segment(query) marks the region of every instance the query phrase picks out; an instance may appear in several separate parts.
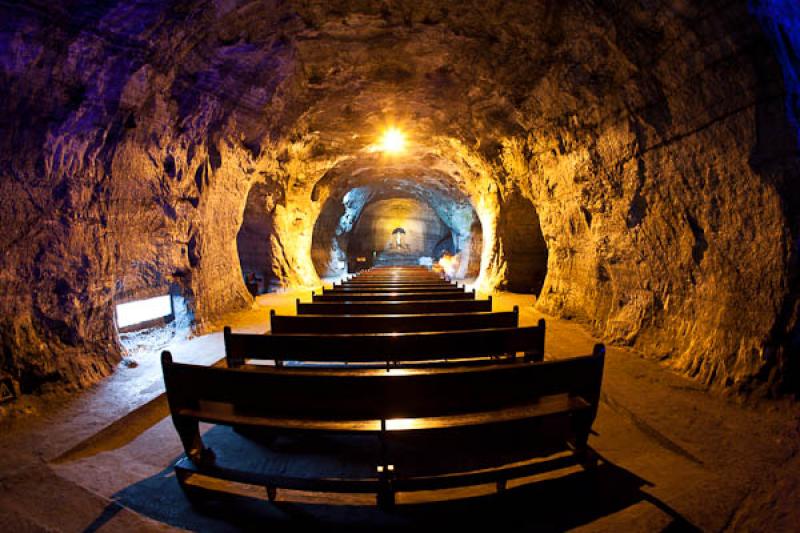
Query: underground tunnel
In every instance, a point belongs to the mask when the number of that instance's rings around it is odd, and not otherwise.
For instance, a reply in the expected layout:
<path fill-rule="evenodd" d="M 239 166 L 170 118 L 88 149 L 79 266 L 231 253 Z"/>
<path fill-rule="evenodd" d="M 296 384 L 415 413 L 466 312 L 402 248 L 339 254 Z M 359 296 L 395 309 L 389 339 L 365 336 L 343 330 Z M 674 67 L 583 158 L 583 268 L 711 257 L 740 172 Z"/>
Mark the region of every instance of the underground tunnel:
<path fill-rule="evenodd" d="M 241 0 L 146 2 L 73 0 L 61 3 L 7 1 L 0 6 L 0 384 L 0 530 L 164 530 L 229 531 L 253 526 L 400 529 L 480 525 L 499 530 L 793 530 L 799 527 L 800 311 L 798 256 L 800 225 L 800 10 L 793 0 L 671 0 L 458 2 Z M 211 489 L 240 481 L 239 502 L 221 503 Z M 522 458 L 517 429 L 534 443 Z M 547 465 L 574 462 L 561 477 Z"/>

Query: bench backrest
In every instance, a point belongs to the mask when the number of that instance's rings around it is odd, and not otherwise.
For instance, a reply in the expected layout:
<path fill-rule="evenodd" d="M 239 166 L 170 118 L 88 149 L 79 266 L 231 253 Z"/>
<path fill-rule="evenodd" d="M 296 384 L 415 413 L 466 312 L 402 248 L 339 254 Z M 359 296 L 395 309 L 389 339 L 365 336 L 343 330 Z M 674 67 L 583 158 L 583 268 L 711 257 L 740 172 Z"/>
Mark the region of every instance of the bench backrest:
<path fill-rule="evenodd" d="M 162 354 L 162 365 L 169 404 L 174 416 L 184 409 L 202 411 L 202 402 L 218 402 L 232 405 L 239 416 L 294 417 L 321 420 L 350 420 L 412 418 L 484 411 L 522 404 L 543 396 L 562 394 L 581 397 L 596 410 L 599 399 L 604 360 L 604 347 L 596 345 L 593 355 L 559 360 L 531 363 L 522 362 L 472 367 L 452 367 L 429 369 L 379 370 L 325 370 L 260 368 L 234 369 L 175 363 L 168 351 Z"/>
<path fill-rule="evenodd" d="M 257 334 L 233 333 L 229 327 L 223 328 L 227 365 L 232 368 L 244 364 L 248 359 L 259 360 L 325 362 L 378 362 L 421 361 L 470 358 L 522 353 L 530 360 L 541 360 L 544 354 L 545 322 L 540 320 L 538 326 L 517 327 L 435 332 L 338 334 L 290 333 Z"/>
<path fill-rule="evenodd" d="M 412 285 L 408 286 L 388 285 L 366 285 L 354 287 L 350 286 L 345 287 L 323 288 L 323 294 L 372 293 L 380 292 L 393 293 L 423 293 L 427 292 L 436 293 L 461 293 L 465 292 L 464 288 L 453 285 L 438 286 L 434 285 L 430 286 L 424 286 Z"/>
<path fill-rule="evenodd" d="M 444 331 L 471 329 L 480 329 L 518 326 L 519 309 L 515 306 L 514 311 L 494 312 L 430 314 L 407 315 L 277 315 L 274 309 L 270 311 L 271 333 L 362 333 Z"/>
<path fill-rule="evenodd" d="M 388 275 L 384 274 L 380 274 L 368 275 L 364 274 L 348 280 L 349 281 L 376 280 L 384 281 L 389 280 L 418 281 L 449 281 L 445 277 L 438 275 L 403 274 L 392 274 Z"/>
<path fill-rule="evenodd" d="M 390 286 L 399 286 L 422 287 L 428 286 L 439 287 L 454 287 L 458 285 L 455 283 L 447 282 L 443 280 L 438 282 L 434 281 L 369 281 L 363 280 L 365 281 L 357 281 L 337 283 L 332 284 L 334 288 L 345 287 L 374 286 L 381 286 L 385 285 Z"/>
<path fill-rule="evenodd" d="M 418 314 L 441 313 L 474 312 L 492 311 L 492 296 L 485 300 L 439 300 L 382 302 L 378 301 L 345 302 L 300 302 L 299 297 L 296 301 L 296 308 L 297 314 Z"/>
<path fill-rule="evenodd" d="M 356 292 L 338 292 L 318 294 L 312 290 L 312 299 L 314 302 L 337 301 L 403 301 L 436 300 L 474 300 L 476 296 L 475 292 L 465 292 L 462 290 L 455 292 Z"/>

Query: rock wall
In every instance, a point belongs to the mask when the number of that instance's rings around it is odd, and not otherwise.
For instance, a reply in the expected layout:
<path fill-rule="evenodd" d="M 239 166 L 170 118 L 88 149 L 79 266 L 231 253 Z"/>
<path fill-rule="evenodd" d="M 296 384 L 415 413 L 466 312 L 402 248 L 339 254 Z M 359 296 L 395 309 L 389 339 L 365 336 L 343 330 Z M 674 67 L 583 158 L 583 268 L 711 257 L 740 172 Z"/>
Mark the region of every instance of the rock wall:
<path fill-rule="evenodd" d="M 798 154 L 796 133 L 787 118 L 781 59 L 792 62 L 790 38 L 777 57 L 745 1 L 495 2 L 389 2 L 233 0 L 222 2 L 153 3 L 79 0 L 66 6 L 37 3 L 0 8 L 0 224 L 6 229 L 0 237 L 0 365 L 29 391 L 50 382 L 86 385 L 111 371 L 120 355 L 112 316 L 115 298 L 171 288 L 186 297 L 201 330 L 208 319 L 252 303 L 244 287 L 236 243 L 249 193 L 256 184 L 266 190 L 271 274 L 284 286 L 312 286 L 320 281 L 312 259 L 315 226 L 328 201 L 373 182 L 373 194 L 390 194 L 398 181 L 421 198 L 455 198 L 451 210 L 436 213 L 448 227 L 473 227 L 473 209 L 481 225 L 479 286 L 486 289 L 507 283 L 516 270 L 504 248 L 503 212 L 519 193 L 533 204 L 547 249 L 547 274 L 538 304 L 543 311 L 584 321 L 606 340 L 629 344 L 710 384 L 777 393 L 797 386 L 798 362 L 791 344 L 797 330 Z M 408 132 L 409 151 L 391 159 L 374 149 L 380 129 L 391 123 Z"/>

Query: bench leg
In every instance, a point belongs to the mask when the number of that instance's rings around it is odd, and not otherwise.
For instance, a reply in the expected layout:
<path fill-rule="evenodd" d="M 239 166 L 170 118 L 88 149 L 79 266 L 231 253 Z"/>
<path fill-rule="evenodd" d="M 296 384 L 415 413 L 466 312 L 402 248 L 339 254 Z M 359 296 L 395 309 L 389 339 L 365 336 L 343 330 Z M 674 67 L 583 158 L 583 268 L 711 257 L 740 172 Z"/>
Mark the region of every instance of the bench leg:
<path fill-rule="evenodd" d="M 498 480 L 496 484 L 496 489 L 498 493 L 502 493 L 506 491 L 507 487 L 507 480 Z"/>
<path fill-rule="evenodd" d="M 210 465 L 214 463 L 215 459 L 215 453 L 209 448 L 205 447 L 199 432 L 199 423 L 196 419 L 173 416 L 173 423 L 179 435 L 187 456 L 198 466 Z"/>
<path fill-rule="evenodd" d="M 275 487 L 273 486 L 267 486 L 266 489 L 267 497 L 270 502 L 274 502 L 276 499 L 277 495 L 277 491 Z"/>
<path fill-rule="evenodd" d="M 581 449 L 576 449 L 576 454 L 579 461 L 581 465 L 585 470 L 589 471 L 593 471 L 597 469 L 599 461 L 599 458 L 595 451 L 587 446 Z"/>
<path fill-rule="evenodd" d="M 394 508 L 395 504 L 395 494 L 392 481 L 393 481 L 394 469 L 393 465 L 382 465 L 377 467 L 379 487 L 376 497 L 376 501 L 377 505 L 381 510 L 388 511 Z"/>
<path fill-rule="evenodd" d="M 394 508 L 395 504 L 395 497 L 394 492 L 390 491 L 382 491 L 377 492 L 377 504 L 378 508 L 384 511 L 390 511 Z"/>
<path fill-rule="evenodd" d="M 598 456 L 588 445 L 588 439 L 591 428 L 591 415 L 588 413 L 581 413 L 583 414 L 573 416 L 573 428 L 575 436 L 574 445 L 576 457 L 585 470 L 593 470 L 597 467 L 598 461 Z"/>

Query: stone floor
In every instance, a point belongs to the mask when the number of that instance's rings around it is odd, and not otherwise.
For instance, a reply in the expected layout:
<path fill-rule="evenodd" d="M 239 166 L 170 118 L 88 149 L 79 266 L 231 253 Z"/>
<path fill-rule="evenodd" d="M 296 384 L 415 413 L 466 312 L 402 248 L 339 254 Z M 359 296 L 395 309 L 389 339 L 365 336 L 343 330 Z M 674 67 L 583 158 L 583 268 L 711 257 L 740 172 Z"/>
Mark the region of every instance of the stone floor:
<path fill-rule="evenodd" d="M 741 405 L 736 399 L 720 396 L 628 349 L 609 347 L 601 406 L 590 443 L 604 459 L 597 477 L 592 482 L 580 473 L 545 480 L 511 491 L 501 498 L 489 496 L 451 502 L 400 506 L 394 513 L 383 513 L 353 497 L 279 493 L 278 503 L 254 502 L 231 508 L 221 506 L 198 513 L 184 500 L 170 467 L 182 450 L 168 417 L 157 353 L 138 353 L 135 367 L 120 367 L 113 377 L 78 395 L 54 394 L 23 400 L 0 426 L 0 531 L 139 531 L 162 530 L 229 531 L 274 525 L 282 528 L 404 529 L 416 524 L 451 526 L 456 523 L 502 530 L 551 530 L 612 531 L 693 530 L 714 531 L 737 530 L 787 531 L 800 529 L 800 461 L 798 433 L 800 407 L 784 402 Z M 547 318 L 546 358 L 554 358 L 589 353 L 595 340 L 579 324 Z M 238 331 L 266 331 L 269 308 L 290 313 L 297 293 L 262 295 L 252 309 L 207 326 L 212 330 L 229 323 Z M 168 346 L 177 360 L 211 364 L 223 355 L 221 333 L 212 333 Z M 532 309 L 533 297 L 498 293 L 495 306 L 498 311 L 520 305 L 522 323 L 533 323 L 541 316 Z M 226 443 L 223 428 L 206 427 L 207 438 Z"/>

